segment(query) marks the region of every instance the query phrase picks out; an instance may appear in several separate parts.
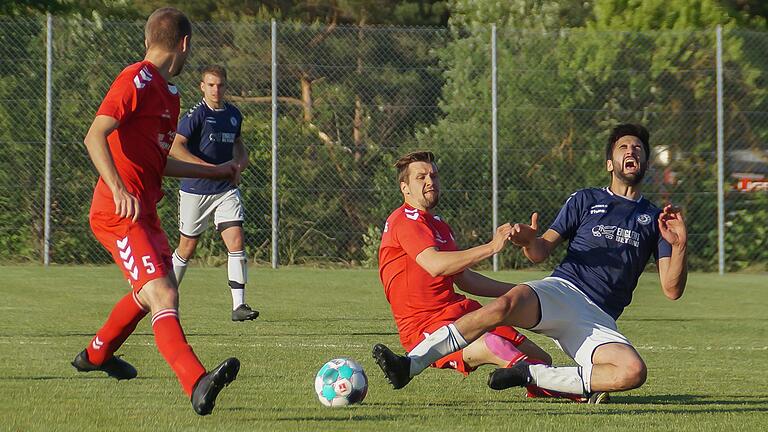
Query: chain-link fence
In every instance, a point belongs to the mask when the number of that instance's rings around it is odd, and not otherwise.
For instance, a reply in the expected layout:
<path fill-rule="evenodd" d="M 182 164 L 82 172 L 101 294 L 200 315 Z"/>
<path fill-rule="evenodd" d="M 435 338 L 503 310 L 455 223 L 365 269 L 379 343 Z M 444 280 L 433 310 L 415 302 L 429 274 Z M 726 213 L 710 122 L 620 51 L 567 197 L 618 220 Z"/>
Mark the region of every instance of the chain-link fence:
<path fill-rule="evenodd" d="M 272 247 L 272 51 L 277 58 L 277 250 L 281 264 L 314 263 L 375 264 L 380 225 L 401 200 L 391 163 L 400 155 L 415 148 L 433 149 L 439 157 L 443 192 L 438 212 L 452 224 L 462 247 L 489 240 L 493 227 L 493 157 L 498 159 L 498 221 L 528 221 L 531 211 L 540 211 L 542 226 L 549 224 L 568 195 L 579 188 L 607 185 L 603 148 L 610 128 L 619 121 L 644 122 L 651 131 L 654 163 L 645 180 L 645 195 L 658 204 L 669 200 L 684 207 L 690 229 L 690 266 L 701 271 L 718 269 L 718 100 L 723 108 L 724 253 L 726 269 L 767 268 L 768 254 L 765 242 L 768 219 L 768 92 L 766 88 L 768 34 L 729 30 L 722 36 L 722 99 L 718 99 L 718 44 L 715 31 L 627 33 L 567 30 L 551 33 L 518 32 L 512 29 L 446 29 L 314 26 L 279 23 L 274 37 L 269 23 L 243 21 L 237 23 L 195 24 L 190 62 L 176 81 L 182 93 L 182 110 L 199 101 L 199 70 L 213 62 L 227 67 L 230 100 L 244 113 L 243 137 L 252 157 L 241 186 L 246 212 L 247 251 L 252 260 L 270 262 Z M 96 176 L 82 142 L 97 107 L 119 70 L 143 57 L 143 23 L 54 18 L 52 24 L 51 82 L 50 261 L 56 263 L 101 263 L 110 259 L 90 233 L 87 216 Z M 0 21 L 0 187 L 0 262 L 44 261 L 46 235 L 46 19 L 4 19 Z M 176 241 L 177 180 L 166 180 L 166 200 L 158 206 L 172 245 Z M 212 230 L 200 243 L 197 256 L 215 264 L 223 255 L 223 245 Z M 499 257 L 501 269 L 528 265 L 519 252 L 510 248 Z M 496 74 L 497 152 L 493 153 L 492 76 Z"/>

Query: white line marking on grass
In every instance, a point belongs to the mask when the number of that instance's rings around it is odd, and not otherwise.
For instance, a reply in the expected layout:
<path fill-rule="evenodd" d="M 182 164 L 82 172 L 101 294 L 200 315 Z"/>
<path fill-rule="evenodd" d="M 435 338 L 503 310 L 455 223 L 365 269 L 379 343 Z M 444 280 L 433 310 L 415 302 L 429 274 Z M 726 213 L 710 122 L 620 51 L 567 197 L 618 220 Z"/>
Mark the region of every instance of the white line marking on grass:
<path fill-rule="evenodd" d="M 369 346 L 368 344 L 355 344 L 345 343 L 341 344 L 304 342 L 294 343 L 279 342 L 269 343 L 260 342 L 254 343 L 244 343 L 241 341 L 234 341 L 232 342 L 217 342 L 205 344 L 206 345 L 230 347 L 265 347 L 288 348 L 365 348 Z M 768 346 L 703 346 L 645 345 L 634 346 L 639 350 L 656 352 L 667 351 L 768 351 Z M 21 339 L 17 337 L 9 336 L 0 336 L 0 344 L 15 345 L 52 345 L 54 342 L 43 340 L 44 336 L 32 339 Z M 148 346 L 154 346 L 155 342 L 140 342 L 128 341 L 125 345 Z"/>

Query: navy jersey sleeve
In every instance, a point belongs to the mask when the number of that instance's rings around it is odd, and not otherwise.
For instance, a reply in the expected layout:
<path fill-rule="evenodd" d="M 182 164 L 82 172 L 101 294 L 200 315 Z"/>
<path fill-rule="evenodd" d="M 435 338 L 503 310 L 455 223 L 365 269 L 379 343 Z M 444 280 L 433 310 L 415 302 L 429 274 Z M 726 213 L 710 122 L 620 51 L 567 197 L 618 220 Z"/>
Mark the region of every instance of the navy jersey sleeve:
<path fill-rule="evenodd" d="M 583 200 L 584 193 L 581 191 L 577 191 L 568 198 L 555 219 L 550 228 L 555 231 L 562 237 L 569 240 L 575 235 L 580 224 L 582 216 Z"/>
<path fill-rule="evenodd" d="M 662 236 L 659 231 L 657 245 L 654 249 L 654 256 L 657 261 L 661 258 L 670 257 L 671 255 L 671 246 Z"/>
<path fill-rule="evenodd" d="M 199 129 L 204 120 L 204 113 L 200 105 L 199 105 L 191 109 L 181 117 L 177 129 L 177 133 L 189 139 L 193 137 L 197 133 L 199 133 Z"/>

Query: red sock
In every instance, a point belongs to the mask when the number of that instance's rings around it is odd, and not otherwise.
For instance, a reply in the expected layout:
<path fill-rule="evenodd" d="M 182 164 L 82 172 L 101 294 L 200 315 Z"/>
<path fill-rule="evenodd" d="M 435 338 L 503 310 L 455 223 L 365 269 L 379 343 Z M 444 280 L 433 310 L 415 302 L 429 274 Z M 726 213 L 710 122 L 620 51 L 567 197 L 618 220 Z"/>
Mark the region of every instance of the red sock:
<path fill-rule="evenodd" d="M 188 344 L 178 319 L 178 313 L 176 309 L 162 309 L 152 316 L 152 325 L 155 336 L 156 344 L 160 352 L 177 376 L 186 394 L 191 397 L 194 386 L 200 377 L 207 372 Z"/>
<path fill-rule="evenodd" d="M 112 357 L 114 353 L 123 343 L 134 330 L 139 322 L 147 313 L 140 305 L 133 291 L 131 293 L 123 297 L 114 307 L 103 327 L 98 331 L 88 346 L 87 351 L 89 361 L 96 365 L 100 365 L 105 361 Z"/>

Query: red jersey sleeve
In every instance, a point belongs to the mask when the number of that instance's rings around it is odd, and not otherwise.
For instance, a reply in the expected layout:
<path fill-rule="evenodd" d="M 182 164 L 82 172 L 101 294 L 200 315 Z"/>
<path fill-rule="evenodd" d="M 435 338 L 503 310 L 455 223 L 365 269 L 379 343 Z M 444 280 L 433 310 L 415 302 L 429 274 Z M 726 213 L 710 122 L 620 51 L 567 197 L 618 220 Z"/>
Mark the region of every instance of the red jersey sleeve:
<path fill-rule="evenodd" d="M 394 236 L 402 248 L 410 258 L 415 260 L 417 255 L 429 247 L 438 247 L 439 245 L 435 238 L 433 231 L 425 222 L 423 216 L 420 215 L 416 220 L 405 218 L 400 219 L 394 228 Z"/>
<path fill-rule="evenodd" d="M 116 78 L 102 102 L 96 114 L 97 115 L 104 115 L 117 119 L 120 123 L 124 123 L 137 108 L 139 102 L 140 94 L 138 86 L 134 82 L 134 76 L 140 85 L 145 84 L 138 79 L 140 74 L 143 70 L 137 71 L 127 68 Z"/>

